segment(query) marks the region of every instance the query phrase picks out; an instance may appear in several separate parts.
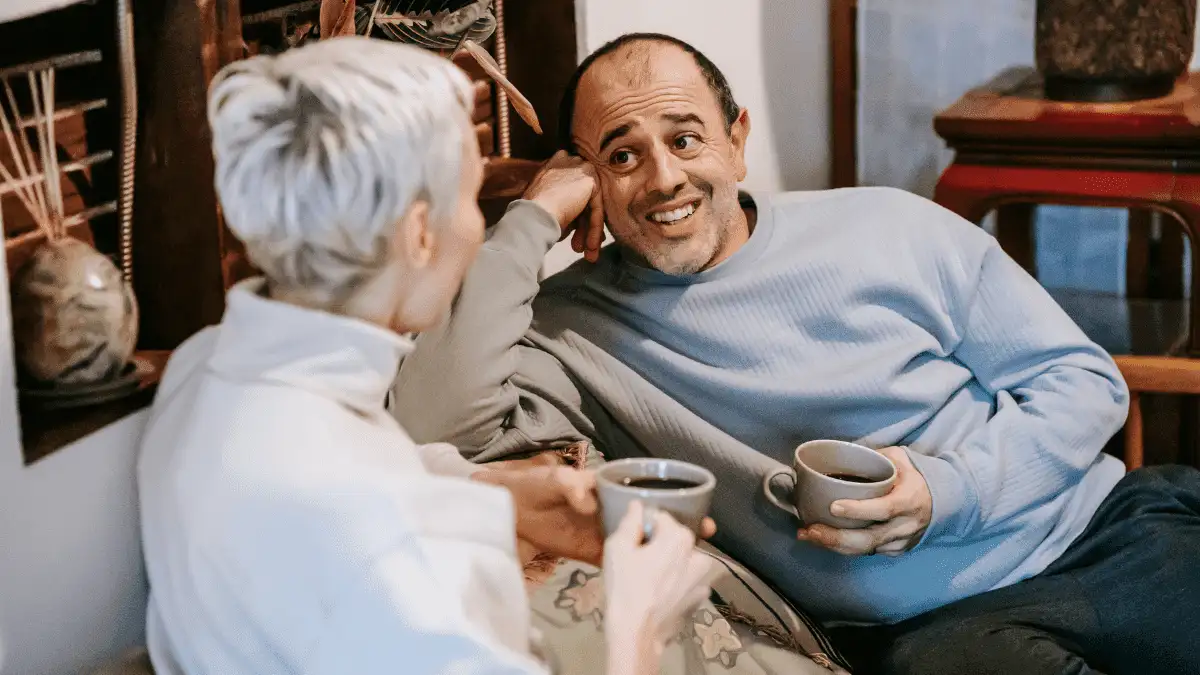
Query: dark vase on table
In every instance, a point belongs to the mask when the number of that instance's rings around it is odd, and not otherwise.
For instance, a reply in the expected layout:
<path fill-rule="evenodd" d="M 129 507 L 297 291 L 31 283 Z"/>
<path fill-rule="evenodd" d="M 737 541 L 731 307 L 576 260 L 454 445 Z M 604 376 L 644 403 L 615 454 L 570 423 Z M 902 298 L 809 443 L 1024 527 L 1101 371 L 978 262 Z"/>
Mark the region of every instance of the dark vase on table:
<path fill-rule="evenodd" d="M 1171 92 L 1177 79 L 1187 70 L 1193 51 L 1197 0 L 1037 0 L 1036 63 L 1045 81 L 1045 95 L 1052 100 L 1091 102 L 1114 102 L 1140 100 L 1162 97 Z"/>

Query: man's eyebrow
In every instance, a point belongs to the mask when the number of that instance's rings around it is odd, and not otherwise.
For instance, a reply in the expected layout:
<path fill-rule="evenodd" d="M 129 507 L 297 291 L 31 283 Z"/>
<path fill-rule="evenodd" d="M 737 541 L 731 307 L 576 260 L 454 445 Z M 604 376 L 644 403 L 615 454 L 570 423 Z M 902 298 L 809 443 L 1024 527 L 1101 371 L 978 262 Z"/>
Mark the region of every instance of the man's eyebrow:
<path fill-rule="evenodd" d="M 685 114 L 667 114 L 663 116 L 668 120 L 673 123 L 681 125 L 686 124 L 694 124 L 704 128 L 704 121 L 697 115 L 693 113 L 687 113 Z"/>
<path fill-rule="evenodd" d="M 625 124 L 617 127 L 606 133 L 602 139 L 599 148 L 599 152 L 603 152 L 608 145 L 619 138 L 629 133 L 632 128 L 632 124 Z"/>

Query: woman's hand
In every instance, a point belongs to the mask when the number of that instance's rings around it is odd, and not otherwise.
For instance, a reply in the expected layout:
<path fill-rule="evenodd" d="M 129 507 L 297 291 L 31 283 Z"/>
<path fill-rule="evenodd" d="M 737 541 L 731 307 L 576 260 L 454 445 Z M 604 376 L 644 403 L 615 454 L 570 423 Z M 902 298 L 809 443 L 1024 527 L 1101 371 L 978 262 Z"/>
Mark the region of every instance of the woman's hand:
<path fill-rule="evenodd" d="M 695 549 L 695 535 L 662 511 L 655 517 L 652 539 L 643 543 L 643 506 L 636 501 L 631 504 L 620 525 L 605 543 L 604 566 L 607 607 L 605 623 L 609 647 L 610 673 L 657 673 L 659 659 L 666 642 L 677 634 L 682 618 L 709 597 L 715 567 L 711 559 Z M 623 663 L 610 663 L 617 658 Z"/>
<path fill-rule="evenodd" d="M 471 476 L 474 480 L 504 487 L 512 494 L 516 519 L 516 537 L 534 546 L 538 551 L 598 565 L 602 561 L 604 542 L 595 490 L 594 473 L 561 466 L 531 466 L 527 468 L 510 468 L 481 471 Z"/>

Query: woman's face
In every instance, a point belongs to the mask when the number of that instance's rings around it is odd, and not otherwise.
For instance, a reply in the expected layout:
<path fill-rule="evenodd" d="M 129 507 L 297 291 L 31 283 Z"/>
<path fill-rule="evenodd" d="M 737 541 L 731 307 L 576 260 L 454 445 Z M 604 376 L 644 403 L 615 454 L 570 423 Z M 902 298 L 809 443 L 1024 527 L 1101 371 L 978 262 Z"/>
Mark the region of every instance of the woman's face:
<path fill-rule="evenodd" d="M 413 275 L 404 294 L 407 298 L 398 318 L 405 332 L 425 330 L 436 323 L 449 309 L 484 239 L 485 219 L 479 207 L 478 200 L 484 174 L 483 162 L 474 131 L 467 125 L 464 154 L 457 200 L 450 222 L 426 224 L 423 245 L 425 259 L 419 270 Z"/>

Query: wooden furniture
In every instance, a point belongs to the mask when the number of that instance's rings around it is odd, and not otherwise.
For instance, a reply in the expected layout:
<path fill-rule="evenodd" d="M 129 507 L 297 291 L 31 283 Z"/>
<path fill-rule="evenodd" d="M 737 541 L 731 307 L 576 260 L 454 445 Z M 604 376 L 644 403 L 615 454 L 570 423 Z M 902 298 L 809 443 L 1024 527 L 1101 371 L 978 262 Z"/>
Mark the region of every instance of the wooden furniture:
<path fill-rule="evenodd" d="M 311 0 L 160 0 L 136 3 L 136 29 L 143 108 L 138 164 L 138 202 L 134 222 L 134 239 L 140 247 L 154 249 L 162 254 L 135 256 L 135 289 L 143 309 L 141 343 L 148 348 L 172 349 L 197 330 L 220 321 L 226 288 L 251 272 L 240 247 L 222 222 L 212 181 L 213 165 L 205 112 L 207 85 L 221 67 L 257 51 L 265 27 L 296 11 L 310 11 L 320 4 Z M 505 23 L 487 46 L 507 68 L 509 78 L 533 104 L 548 136 L 537 136 L 499 105 L 495 88 L 469 66 L 479 86 L 475 120 L 483 146 L 492 155 L 481 200 L 485 212 L 494 218 L 510 200 L 520 195 L 541 160 L 553 155 L 558 98 L 577 62 L 574 4 L 557 0 L 496 2 Z"/>
<path fill-rule="evenodd" d="M 829 183 L 831 188 L 854 187 L 858 181 L 857 133 L 858 115 L 858 77 L 857 0 L 829 0 L 828 29 L 829 33 L 830 127 L 830 153 L 831 157 Z"/>
<path fill-rule="evenodd" d="M 1196 237 L 1200 223 L 1200 74 L 1194 73 L 1180 80 L 1169 97 L 1122 104 L 1057 103 L 1044 98 L 1040 77 L 1031 68 L 1009 69 L 985 86 L 969 92 L 935 119 L 934 129 L 956 153 L 937 185 L 934 200 L 975 223 L 996 209 L 998 238 L 1005 250 L 1034 275 L 1033 205 L 1051 203 L 1131 208 L 1128 286 L 1135 300 L 1096 298 L 1064 307 L 1106 350 L 1123 355 L 1122 368 L 1127 378 L 1141 387 L 1137 392 L 1192 393 L 1172 379 L 1169 388 L 1153 389 L 1160 380 L 1148 374 L 1162 371 L 1161 357 L 1200 355 L 1200 333 L 1193 324 L 1200 302 L 1195 285 L 1185 308 L 1182 298 L 1182 238 L 1165 228 L 1157 262 L 1150 259 L 1149 231 L 1155 214 L 1182 229 L 1194 260 L 1200 259 L 1200 244 Z M 1142 463 L 1140 407 L 1126 434 L 1137 433 L 1140 441 L 1126 452 L 1131 468 Z M 1126 333 L 1137 338 L 1121 344 L 1093 327 L 1097 324 L 1124 325 Z M 1155 285 L 1146 282 L 1151 269 L 1158 271 Z"/>
<path fill-rule="evenodd" d="M 1144 447 L 1143 443 L 1144 427 L 1141 394 L 1146 393 L 1189 395 L 1200 395 L 1200 359 L 1136 356 L 1116 356 L 1115 359 L 1130 389 L 1129 415 L 1124 430 L 1125 452 L 1125 463 L 1129 470 L 1142 466 L 1144 461 Z"/>
<path fill-rule="evenodd" d="M 132 206 L 130 184 L 121 180 L 123 116 L 136 123 L 136 111 L 128 106 L 124 87 L 132 89 L 133 81 L 122 82 L 120 71 L 122 55 L 118 38 L 118 7 L 115 0 L 76 1 L 24 1 L 0 11 L 0 72 L 13 88 L 22 131 L 29 133 L 36 125 L 23 74 L 51 66 L 55 68 L 54 135 L 63 181 L 67 234 L 92 245 L 122 267 L 131 259 L 130 240 L 121 225 L 122 204 Z M 139 391 L 123 399 L 85 408 L 50 409 L 18 396 L 21 445 L 26 464 L 37 460 L 145 406 L 152 396 L 165 355 L 144 351 L 137 354 L 142 361 L 157 366 L 152 372 L 141 373 Z M 32 215 L 10 191 L 0 194 L 7 273 L 13 275 L 45 238 L 35 225 Z M 13 170 L 9 143 L 0 143 L 0 161 Z M 4 91 L 5 107 L 13 108 Z M 20 11 L 19 19 L 9 12 Z"/>

